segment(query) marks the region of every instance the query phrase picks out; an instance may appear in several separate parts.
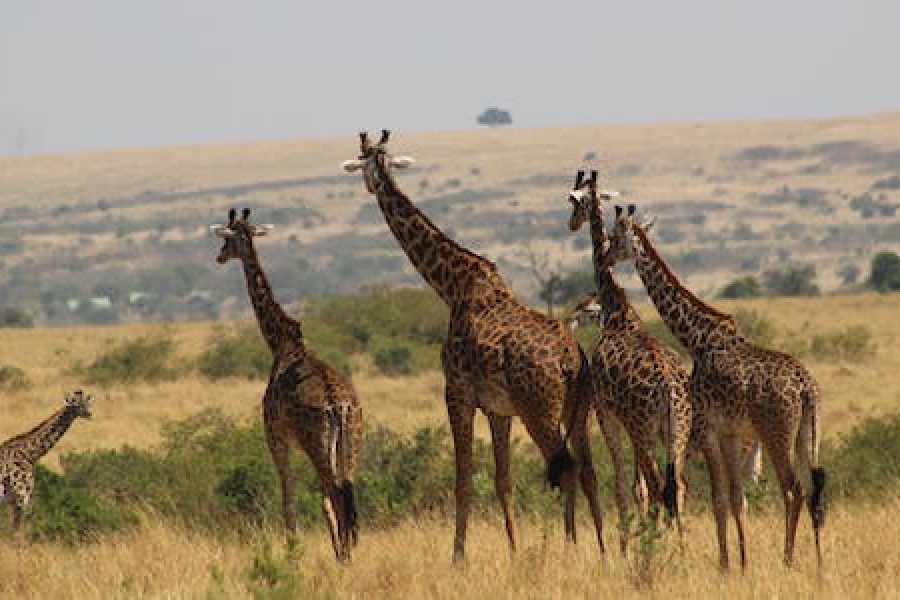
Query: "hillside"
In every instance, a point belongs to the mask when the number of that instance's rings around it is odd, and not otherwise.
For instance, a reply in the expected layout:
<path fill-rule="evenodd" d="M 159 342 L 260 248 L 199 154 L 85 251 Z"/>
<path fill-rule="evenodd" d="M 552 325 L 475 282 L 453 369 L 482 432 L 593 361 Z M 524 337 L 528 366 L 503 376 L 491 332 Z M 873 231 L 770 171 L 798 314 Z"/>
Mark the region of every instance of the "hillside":
<path fill-rule="evenodd" d="M 605 186 L 624 191 L 624 200 L 657 217 L 655 235 L 666 257 L 692 288 L 708 295 L 733 278 L 796 262 L 814 264 L 823 290 L 842 286 L 842 269 L 854 265 L 864 274 L 876 250 L 900 250 L 900 223 L 895 212 L 900 197 L 900 112 L 865 117 L 812 121 L 784 121 L 541 129 L 492 129 L 424 134 L 395 133 L 393 151 L 417 157 L 418 167 L 399 176 L 401 183 L 434 221 L 473 250 L 493 259 L 523 297 L 533 301 L 536 286 L 529 267 L 529 251 L 563 271 L 585 268 L 589 250 L 586 233 L 570 237 L 565 226 L 569 206 L 565 199 L 576 167 L 598 168 Z M 23 309 L 39 323 L 98 323 L 139 320 L 230 317 L 247 311 L 243 282 L 233 266 L 219 268 L 213 261 L 219 243 L 207 233 L 207 224 L 224 220 L 230 206 L 254 208 L 256 220 L 277 224 L 276 234 L 258 245 L 279 298 L 290 303 L 305 297 L 350 292 L 373 281 L 420 285 L 359 178 L 340 172 L 339 163 L 357 153 L 355 132 L 344 137 L 224 146 L 171 148 L 0 159 L 0 305 Z"/>

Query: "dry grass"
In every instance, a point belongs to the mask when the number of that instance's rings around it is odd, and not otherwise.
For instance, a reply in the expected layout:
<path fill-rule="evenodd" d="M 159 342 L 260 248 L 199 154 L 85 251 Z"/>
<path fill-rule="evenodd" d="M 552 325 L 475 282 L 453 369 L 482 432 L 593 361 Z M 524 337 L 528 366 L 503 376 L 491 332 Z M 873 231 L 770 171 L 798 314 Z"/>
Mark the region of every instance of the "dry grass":
<path fill-rule="evenodd" d="M 137 529 L 73 547 L 49 542 L 19 547 L 10 540 L 0 541 L 0 597 L 54 598 L 167 597 L 245 597 L 251 594 L 249 571 L 268 540 L 273 540 L 275 560 L 292 579 L 291 597 L 606 597 L 610 596 L 689 597 L 893 597 L 900 582 L 900 558 L 895 523 L 900 497 L 878 506 L 842 505 L 832 507 L 827 526 L 828 573 L 821 584 L 816 580 L 808 521 L 801 522 L 797 568 L 788 572 L 779 561 L 783 522 L 778 510 L 750 518 L 750 554 L 753 564 L 746 577 L 717 575 L 714 535 L 709 515 L 692 517 L 686 552 L 679 555 L 672 540 L 664 541 L 651 567 L 652 587 L 637 582 L 637 565 L 612 556 L 601 562 L 582 521 L 582 543 L 576 548 L 564 548 L 559 523 L 522 522 L 519 554 L 510 558 L 498 515 L 475 519 L 469 534 L 470 563 L 465 570 L 451 569 L 452 518 L 441 516 L 403 523 L 391 529 L 365 531 L 352 566 L 336 566 L 323 530 L 304 533 L 301 556 L 286 560 L 278 532 L 262 532 L 252 539 L 198 535 L 173 526 L 150 514 Z M 765 313 L 781 328 L 818 333 L 850 324 L 868 323 L 878 350 L 867 364 L 809 363 L 822 385 L 826 401 L 823 428 L 827 436 L 848 429 L 864 417 L 897 411 L 900 353 L 894 346 L 900 332 L 892 296 L 871 295 L 804 299 L 779 299 L 717 303 L 729 312 L 745 306 Z M 213 383 L 191 375 L 171 383 L 96 388 L 95 418 L 89 423 L 77 423 L 46 460 L 54 467 L 61 452 L 94 447 L 151 446 L 159 440 L 159 426 L 165 419 L 180 419 L 212 405 L 240 417 L 256 414 L 264 382 L 235 380 Z M 112 343 L 159 332 L 160 325 L 0 331 L 0 363 L 23 367 L 34 385 L 29 389 L 0 396 L 0 439 L 21 432 L 53 411 L 64 390 L 82 385 L 68 373 L 74 363 L 89 361 Z M 370 422 L 408 431 L 426 424 L 446 424 L 441 375 L 435 372 L 409 378 L 378 377 L 365 368 L 355 379 Z M 213 323 L 176 324 L 163 328 L 177 341 L 179 354 L 186 357 L 200 353 L 214 330 Z M 613 546 L 611 525 L 607 522 L 606 545 Z M 655 316 L 651 306 L 640 307 L 647 317 Z"/>
<path fill-rule="evenodd" d="M 498 515 L 474 520 L 470 528 L 468 565 L 460 570 L 451 567 L 452 519 L 446 518 L 411 520 L 386 530 L 364 530 L 351 565 L 336 565 L 324 531 L 310 531 L 302 535 L 299 555 L 287 559 L 279 535 L 263 532 L 251 539 L 218 538 L 192 534 L 148 516 L 137 530 L 104 538 L 101 542 L 73 547 L 44 543 L 20 547 L 8 541 L 0 542 L 0 596 L 27 598 L 132 598 L 136 597 L 219 598 L 246 597 L 252 592 L 251 569 L 255 558 L 266 556 L 262 548 L 271 542 L 275 565 L 281 569 L 282 597 L 413 598 L 541 598 L 620 597 L 679 598 L 717 597 L 744 598 L 895 598 L 900 581 L 900 557 L 895 524 L 900 497 L 875 506 L 857 505 L 832 508 L 824 537 L 827 566 L 823 579 L 818 580 L 808 520 L 801 523 L 795 569 L 785 569 L 780 560 L 783 524 L 778 512 L 751 517 L 749 528 L 750 568 L 745 576 L 718 574 L 713 527 L 709 515 L 688 519 L 690 531 L 682 554 L 672 533 L 665 536 L 644 570 L 635 557 L 625 561 L 613 552 L 602 561 L 587 534 L 576 547 L 565 546 L 558 523 L 522 522 L 519 552 L 511 557 Z M 606 530 L 607 545 L 611 545 L 611 530 Z"/>

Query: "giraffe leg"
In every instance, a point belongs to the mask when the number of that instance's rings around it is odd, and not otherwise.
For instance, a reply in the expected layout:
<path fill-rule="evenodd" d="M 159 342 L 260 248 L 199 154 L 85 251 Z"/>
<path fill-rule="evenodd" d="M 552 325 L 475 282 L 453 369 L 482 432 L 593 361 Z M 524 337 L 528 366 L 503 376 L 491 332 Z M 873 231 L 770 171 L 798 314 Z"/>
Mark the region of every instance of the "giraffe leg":
<path fill-rule="evenodd" d="M 578 427 L 571 436 L 572 443 L 579 466 L 579 474 L 582 491 L 588 501 L 601 555 L 605 552 L 602 533 L 602 518 L 599 500 L 596 475 L 593 464 L 592 450 L 590 441 L 589 418 L 590 405 L 586 403 L 586 409 L 583 416 L 578 419 Z"/>
<path fill-rule="evenodd" d="M 266 437 L 268 446 L 274 462 L 281 486 L 282 508 L 287 543 L 289 548 L 293 548 L 296 542 L 296 518 L 293 493 L 294 489 L 293 474 L 290 466 L 288 441 L 274 431 L 267 424 L 266 431 Z"/>
<path fill-rule="evenodd" d="M 712 502 L 719 548 L 720 562 L 720 568 L 724 571 L 729 570 L 729 563 L 727 543 L 727 501 L 725 497 L 725 481 L 726 477 L 724 463 L 719 446 L 717 436 L 712 433 L 708 433 L 702 443 L 702 450 L 709 471 Z"/>
<path fill-rule="evenodd" d="M 448 378 L 445 392 L 448 414 L 453 437 L 455 455 L 456 477 L 455 489 L 456 515 L 453 561 L 457 565 L 465 561 L 465 547 L 467 524 L 473 490 L 472 486 L 473 466 L 474 403 L 468 402 L 464 386 L 451 383 Z"/>
<path fill-rule="evenodd" d="M 655 435 L 643 436 L 636 435 L 633 440 L 636 469 L 640 471 L 644 481 L 647 496 L 646 502 L 651 502 L 655 504 L 662 504 L 662 482 L 653 452 L 653 448 L 655 440 Z"/>
<path fill-rule="evenodd" d="M 511 417 L 489 413 L 488 417 L 490 425 L 495 463 L 495 490 L 503 511 L 510 549 L 514 553 L 516 549 L 515 523 L 510 500 L 512 489 L 512 482 L 510 474 L 510 430 L 512 421 Z"/>
<path fill-rule="evenodd" d="M 607 445 L 614 471 L 614 494 L 619 520 L 620 550 L 623 556 L 626 555 L 630 515 L 627 488 L 625 478 L 626 470 L 622 445 L 622 427 L 618 420 L 613 416 L 607 413 L 603 413 L 598 410 L 597 415 L 601 432 Z M 640 472 L 636 471 L 636 477 Z"/>
<path fill-rule="evenodd" d="M 742 453 L 743 441 L 740 435 L 733 433 L 729 433 L 720 437 L 720 444 L 724 460 L 728 482 L 731 511 L 736 524 L 740 555 L 742 572 L 746 571 L 747 564 L 745 532 L 746 512 L 746 503 L 743 490 L 742 471 Z"/>
<path fill-rule="evenodd" d="M 322 494 L 323 492 L 323 511 L 329 531 L 336 560 L 343 561 L 348 557 L 348 548 L 345 544 L 345 538 L 344 527 L 342 526 L 343 502 L 339 489 L 330 479 L 326 481 L 323 477 Z"/>
<path fill-rule="evenodd" d="M 785 511 L 785 530 L 784 561 L 787 566 L 791 566 L 793 561 L 793 553 L 796 530 L 803 503 L 803 491 L 800 483 L 791 464 L 790 447 L 786 436 L 772 436 L 766 445 L 781 488 Z"/>
<path fill-rule="evenodd" d="M 552 421 L 542 415 L 538 418 L 530 416 L 523 416 L 522 420 L 531 437 L 538 446 L 548 464 L 548 474 L 554 472 L 553 463 L 561 456 L 568 452 L 564 445 L 562 436 L 559 430 Z M 577 467 L 570 454 L 567 459 L 559 462 L 567 464 L 557 472 L 559 485 L 564 501 L 564 525 L 567 539 L 573 543 L 577 541 L 574 515 Z"/>

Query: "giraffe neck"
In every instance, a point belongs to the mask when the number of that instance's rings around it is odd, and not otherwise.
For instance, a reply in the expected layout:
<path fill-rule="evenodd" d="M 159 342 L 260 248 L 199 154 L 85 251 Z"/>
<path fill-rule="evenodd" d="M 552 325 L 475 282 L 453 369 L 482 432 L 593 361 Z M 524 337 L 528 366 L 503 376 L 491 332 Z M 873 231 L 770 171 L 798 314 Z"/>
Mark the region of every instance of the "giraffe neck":
<path fill-rule="evenodd" d="M 255 249 L 251 249 L 251 254 L 242 260 L 244 273 L 251 302 L 261 332 L 270 350 L 273 354 L 278 352 L 287 341 L 303 346 L 302 329 L 300 323 L 289 316 L 275 299 L 267 278 L 260 264 Z"/>
<path fill-rule="evenodd" d="M 52 415 L 29 432 L 9 441 L 20 447 L 27 458 L 32 464 L 36 462 L 50 450 L 67 431 L 76 417 L 76 412 L 75 408 L 67 406 Z"/>
<path fill-rule="evenodd" d="M 739 336 L 735 322 L 731 317 L 709 306 L 697 297 L 680 282 L 656 250 L 641 227 L 633 226 L 636 244 L 635 267 L 662 319 L 673 334 L 695 357 L 711 346 Z"/>
<path fill-rule="evenodd" d="M 391 172 L 384 167 L 383 160 L 379 160 L 376 172 L 376 199 L 390 229 L 413 265 L 426 281 L 448 305 L 454 305 L 473 293 L 475 284 L 487 284 L 487 289 L 507 289 L 492 262 L 462 247 L 443 232 L 398 188 Z"/>
<path fill-rule="evenodd" d="M 605 257 L 607 238 L 602 215 L 602 210 L 598 198 L 592 194 L 589 213 L 595 283 L 604 315 L 604 327 L 622 326 L 627 327 L 635 327 L 640 325 L 640 317 L 628 302 L 624 291 L 615 281 L 609 268 L 601 268 Z"/>

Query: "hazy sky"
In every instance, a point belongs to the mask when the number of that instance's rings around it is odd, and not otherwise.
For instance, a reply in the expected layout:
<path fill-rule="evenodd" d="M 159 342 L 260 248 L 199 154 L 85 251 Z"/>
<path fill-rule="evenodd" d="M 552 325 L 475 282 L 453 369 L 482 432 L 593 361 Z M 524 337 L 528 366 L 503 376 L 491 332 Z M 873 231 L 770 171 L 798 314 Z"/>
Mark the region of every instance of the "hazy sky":
<path fill-rule="evenodd" d="M 476 113 L 493 104 L 510 109 L 516 126 L 529 126 L 844 115 L 900 109 L 900 3 L 896 0 L 782 0 L 580 1 L 502 2 L 459 0 L 232 2 L 217 0 L 74 1 L 0 0 L 0 154 L 29 154 L 116 147 L 234 141 L 344 134 L 360 129 L 437 130 L 474 127 Z"/>

